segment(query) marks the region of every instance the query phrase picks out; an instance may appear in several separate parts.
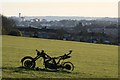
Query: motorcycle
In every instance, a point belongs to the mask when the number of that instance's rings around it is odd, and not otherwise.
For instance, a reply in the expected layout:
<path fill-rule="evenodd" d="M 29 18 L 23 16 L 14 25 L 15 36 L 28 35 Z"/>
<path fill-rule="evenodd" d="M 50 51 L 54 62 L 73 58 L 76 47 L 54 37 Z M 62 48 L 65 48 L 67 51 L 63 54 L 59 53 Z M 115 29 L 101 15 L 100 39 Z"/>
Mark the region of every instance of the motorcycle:
<path fill-rule="evenodd" d="M 67 61 L 69 62 L 64 62 L 64 60 L 69 58 L 72 56 L 68 56 L 72 53 L 72 50 L 70 50 L 68 54 L 65 54 L 61 56 L 55 57 L 51 57 L 44 52 L 44 50 L 41 51 L 41 52 L 36 49 L 37 54 L 38 55 L 34 58 L 30 56 L 27 56 L 21 59 L 22 67 L 30 69 L 30 68 L 33 69 L 31 68 L 35 68 L 36 64 L 36 61 L 40 58 L 42 57 L 44 59 L 43 63 L 45 67 L 45 69 L 60 70 L 65 70 L 69 72 L 73 71 L 74 70 L 74 66 L 71 62 Z M 56 60 L 57 58 L 57 62 Z"/>

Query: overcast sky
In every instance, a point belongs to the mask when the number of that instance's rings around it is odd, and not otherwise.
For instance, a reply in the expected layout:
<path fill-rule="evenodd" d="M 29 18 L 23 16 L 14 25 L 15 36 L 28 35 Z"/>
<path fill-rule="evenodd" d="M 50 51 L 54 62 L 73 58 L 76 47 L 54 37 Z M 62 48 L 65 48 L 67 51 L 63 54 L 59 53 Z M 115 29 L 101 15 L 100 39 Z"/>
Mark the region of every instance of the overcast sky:
<path fill-rule="evenodd" d="M 1 3 L 0 13 L 1 13 L 6 16 L 18 16 L 18 13 L 22 13 L 22 16 L 76 16 L 93 17 L 117 17 L 118 15 L 118 0 L 3 0 Z"/>

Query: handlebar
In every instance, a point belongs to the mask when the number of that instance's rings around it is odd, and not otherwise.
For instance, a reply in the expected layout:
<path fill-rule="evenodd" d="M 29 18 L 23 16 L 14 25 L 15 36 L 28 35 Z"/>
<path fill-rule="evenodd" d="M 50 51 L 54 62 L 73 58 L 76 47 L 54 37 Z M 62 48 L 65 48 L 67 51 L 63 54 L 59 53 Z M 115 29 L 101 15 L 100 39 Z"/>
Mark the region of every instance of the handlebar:
<path fill-rule="evenodd" d="M 43 49 L 41 52 L 36 49 L 37 55 L 42 55 L 40 54 L 45 52 L 44 51 Z"/>
<path fill-rule="evenodd" d="M 38 51 L 36 48 L 36 52 L 39 52 L 41 51 Z M 40 52 L 44 52 L 44 50 L 43 50 Z"/>
<path fill-rule="evenodd" d="M 52 58 L 43 51 L 45 50 L 41 50 L 41 52 L 36 49 L 37 55 L 39 55 L 43 57 L 44 56 L 45 57 L 50 58 Z"/>
<path fill-rule="evenodd" d="M 37 55 L 40 55 L 40 53 L 36 48 Z"/>
<path fill-rule="evenodd" d="M 40 52 L 37 50 L 36 48 L 36 52 Z"/>

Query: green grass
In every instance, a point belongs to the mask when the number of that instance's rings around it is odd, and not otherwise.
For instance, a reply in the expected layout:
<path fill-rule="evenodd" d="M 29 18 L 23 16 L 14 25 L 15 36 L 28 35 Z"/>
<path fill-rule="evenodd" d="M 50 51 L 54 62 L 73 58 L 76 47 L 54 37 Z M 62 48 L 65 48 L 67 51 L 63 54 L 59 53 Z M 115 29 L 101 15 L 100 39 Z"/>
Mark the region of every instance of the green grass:
<path fill-rule="evenodd" d="M 2 51 L 2 77 L 5 78 L 117 78 L 118 76 L 118 46 L 109 45 L 97 44 L 84 43 L 80 42 L 64 41 L 57 40 L 39 39 L 22 37 L 4 36 L 2 38 L 3 42 L 2 49 L 3 53 Z M 73 51 L 74 52 L 70 55 L 73 56 L 69 59 L 68 60 L 72 62 L 75 66 L 75 70 L 71 73 L 59 72 L 52 72 L 40 71 L 28 70 L 17 68 L 21 66 L 20 60 L 24 57 L 26 56 L 30 56 L 35 57 L 36 55 L 35 49 L 41 50 L 44 49 L 47 54 L 51 56 L 58 56 L 63 55 L 63 54 L 68 52 L 71 48 Z M 37 66 L 42 67 L 42 61 L 38 60 L 37 65 Z"/>

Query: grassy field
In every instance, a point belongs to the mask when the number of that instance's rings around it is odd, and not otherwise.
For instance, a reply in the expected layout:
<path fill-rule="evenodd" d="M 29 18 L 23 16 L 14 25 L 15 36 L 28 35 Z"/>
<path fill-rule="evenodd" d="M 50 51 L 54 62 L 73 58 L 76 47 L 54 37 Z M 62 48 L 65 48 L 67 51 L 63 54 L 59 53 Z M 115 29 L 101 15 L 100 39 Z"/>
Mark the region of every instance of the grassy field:
<path fill-rule="evenodd" d="M 2 39 L 3 40 L 2 49 L 3 53 L 2 54 L 2 77 L 5 78 L 117 78 L 118 76 L 118 46 L 108 45 L 96 44 L 84 43 L 80 42 L 64 41 L 57 40 L 39 39 L 31 38 L 19 37 L 7 36 L 3 36 Z M 44 49 L 47 54 L 51 56 L 58 56 L 63 55 L 63 54 L 68 52 L 71 48 L 73 51 L 74 52 L 70 55 L 73 56 L 69 59 L 68 60 L 72 62 L 75 66 L 75 70 L 71 73 L 59 72 L 53 72 L 41 71 L 27 70 L 18 68 L 21 66 L 20 60 L 25 56 L 31 56 L 35 57 L 36 56 L 35 51 L 36 49 L 40 50 Z M 37 66 L 42 67 L 42 61 L 39 61 L 38 59 Z"/>

